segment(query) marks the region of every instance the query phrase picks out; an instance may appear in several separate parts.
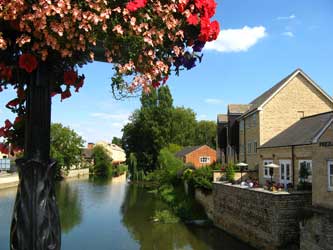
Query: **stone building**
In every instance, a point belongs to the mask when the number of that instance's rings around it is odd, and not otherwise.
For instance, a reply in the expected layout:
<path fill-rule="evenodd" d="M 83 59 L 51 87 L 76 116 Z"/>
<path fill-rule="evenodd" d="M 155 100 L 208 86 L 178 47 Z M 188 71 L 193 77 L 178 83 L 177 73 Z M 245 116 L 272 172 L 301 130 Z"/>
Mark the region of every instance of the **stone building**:
<path fill-rule="evenodd" d="M 333 99 L 323 90 L 307 75 L 301 69 L 297 69 L 270 89 L 252 101 L 250 109 L 239 118 L 240 126 L 240 160 L 248 163 L 250 168 L 259 167 L 262 162 L 258 153 L 257 148 L 263 145 L 271 139 L 291 126 L 304 117 L 331 111 L 333 110 Z"/>
<path fill-rule="evenodd" d="M 332 126 L 333 112 L 328 112 L 306 117 L 300 120 L 258 148 L 258 153 L 262 163 L 259 169 L 259 180 L 262 185 L 266 180 L 270 180 L 270 171 L 265 165 L 272 163 L 279 165 L 280 169 L 274 169 L 274 182 L 286 185 L 291 184 L 295 187 L 300 181 L 299 171 L 302 165 L 308 168 L 310 175 L 306 181 L 312 183 L 313 187 L 313 194 L 314 204 L 323 205 L 323 202 L 330 202 L 330 205 L 333 209 L 333 193 L 328 191 L 331 187 L 333 191 L 333 184 L 328 183 L 333 181 L 333 166 L 332 167 L 332 181 L 330 178 L 330 163 L 332 166 L 333 150 L 333 131 Z"/>
<path fill-rule="evenodd" d="M 97 142 L 96 145 L 99 145 L 104 147 L 109 154 L 113 161 L 112 162 L 113 164 L 117 164 L 124 163 L 126 160 L 126 154 L 124 150 L 120 147 L 115 144 L 110 143 L 103 141 L 99 141 L 101 142 Z"/>
<path fill-rule="evenodd" d="M 217 116 L 217 157 L 218 161 L 223 163 L 234 162 L 239 162 L 239 123 L 237 119 L 238 118 L 249 109 L 250 106 L 246 104 L 228 104 L 228 110 L 227 114 L 221 114 Z"/>
<path fill-rule="evenodd" d="M 176 157 L 180 159 L 186 164 L 192 164 L 195 168 L 199 168 L 205 166 L 213 164 L 216 160 L 216 151 L 208 146 L 207 145 L 203 145 L 201 146 L 192 146 L 186 147 L 180 151 L 176 153 Z"/>

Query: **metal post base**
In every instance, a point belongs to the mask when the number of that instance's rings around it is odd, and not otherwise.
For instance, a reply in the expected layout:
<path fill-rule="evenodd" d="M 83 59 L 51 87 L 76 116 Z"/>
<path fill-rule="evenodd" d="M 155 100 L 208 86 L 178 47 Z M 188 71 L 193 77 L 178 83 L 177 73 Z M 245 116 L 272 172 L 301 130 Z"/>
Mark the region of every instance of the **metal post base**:
<path fill-rule="evenodd" d="M 10 235 L 11 239 L 10 250 L 60 250 L 61 242 L 61 235 L 60 222 L 58 210 L 55 197 L 54 182 L 54 176 L 56 168 L 56 162 L 54 161 L 47 164 L 34 160 L 19 159 L 17 162 L 19 173 L 19 177 L 20 181 L 15 202 Z"/>

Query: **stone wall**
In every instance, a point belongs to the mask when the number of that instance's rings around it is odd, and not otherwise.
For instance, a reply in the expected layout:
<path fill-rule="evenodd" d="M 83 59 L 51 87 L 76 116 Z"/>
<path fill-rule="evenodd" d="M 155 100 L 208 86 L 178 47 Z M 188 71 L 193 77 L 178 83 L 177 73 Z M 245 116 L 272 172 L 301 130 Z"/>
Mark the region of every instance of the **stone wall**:
<path fill-rule="evenodd" d="M 214 210 L 213 195 L 211 194 L 207 194 L 203 192 L 199 189 L 195 189 L 195 197 L 196 201 L 198 201 L 205 209 L 207 215 L 209 219 L 213 220 Z"/>
<path fill-rule="evenodd" d="M 62 176 L 65 178 L 73 178 L 85 175 L 89 175 L 89 169 L 87 168 L 84 169 L 70 170 Z"/>
<path fill-rule="evenodd" d="M 317 208 L 313 208 L 304 212 L 311 213 L 301 224 L 301 233 L 300 250 L 333 250 L 333 210 L 328 210 Z"/>
<path fill-rule="evenodd" d="M 294 243 L 299 241 L 299 223 L 298 219 L 299 209 L 311 206 L 311 193 L 296 193 L 290 194 L 285 192 L 279 193 L 273 193 L 265 191 L 257 191 L 253 189 L 247 189 L 220 183 L 213 183 L 214 220 L 215 225 L 231 234 L 257 248 L 268 250 L 285 249 Z"/>

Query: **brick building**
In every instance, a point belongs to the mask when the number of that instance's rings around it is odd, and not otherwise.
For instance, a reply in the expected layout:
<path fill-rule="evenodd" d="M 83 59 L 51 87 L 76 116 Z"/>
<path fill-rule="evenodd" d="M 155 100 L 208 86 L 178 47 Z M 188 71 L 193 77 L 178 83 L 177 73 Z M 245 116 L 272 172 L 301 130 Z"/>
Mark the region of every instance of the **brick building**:
<path fill-rule="evenodd" d="M 186 147 L 182 150 L 176 153 L 176 157 L 182 160 L 184 163 L 191 164 L 196 168 L 198 168 L 209 165 L 213 164 L 216 160 L 216 151 L 208 146 L 207 145 L 203 145 L 201 146 L 194 146 Z"/>

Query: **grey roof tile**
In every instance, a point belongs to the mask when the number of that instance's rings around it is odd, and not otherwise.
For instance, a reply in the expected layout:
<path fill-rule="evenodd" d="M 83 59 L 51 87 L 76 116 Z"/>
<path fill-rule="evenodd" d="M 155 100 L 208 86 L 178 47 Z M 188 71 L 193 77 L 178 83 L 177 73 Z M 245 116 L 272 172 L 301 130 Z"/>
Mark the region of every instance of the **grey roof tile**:
<path fill-rule="evenodd" d="M 301 145 L 312 144 L 313 140 L 318 134 L 328 123 L 333 117 L 333 112 L 324 113 L 302 118 L 302 119 L 297 122 L 290 127 L 271 139 L 259 148 L 266 148 Z"/>

